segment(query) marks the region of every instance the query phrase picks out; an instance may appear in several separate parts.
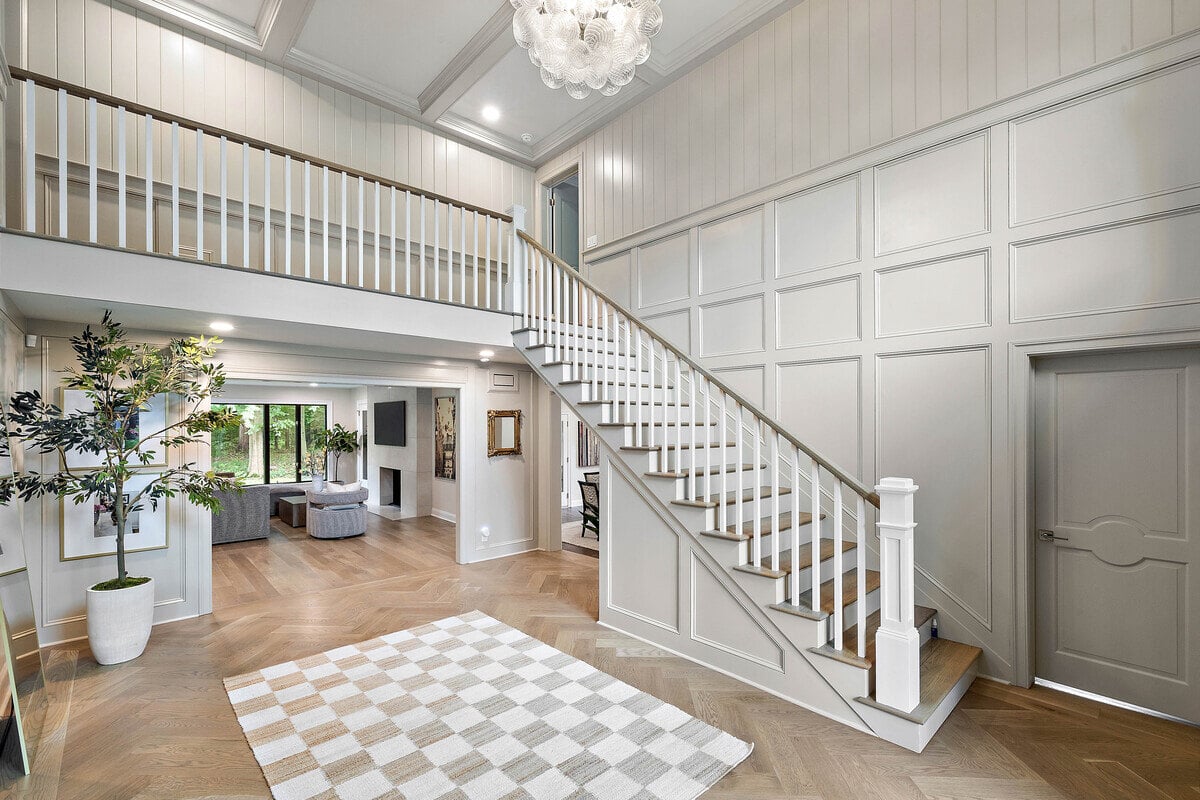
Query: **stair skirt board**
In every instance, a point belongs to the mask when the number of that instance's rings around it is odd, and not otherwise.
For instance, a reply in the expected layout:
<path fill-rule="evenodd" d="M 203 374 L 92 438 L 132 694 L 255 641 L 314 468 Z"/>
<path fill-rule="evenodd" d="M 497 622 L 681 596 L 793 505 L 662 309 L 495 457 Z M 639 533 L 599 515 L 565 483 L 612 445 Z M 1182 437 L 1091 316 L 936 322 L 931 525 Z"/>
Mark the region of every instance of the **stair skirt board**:
<path fill-rule="evenodd" d="M 601 439 L 607 486 L 603 523 L 609 546 L 601 562 L 600 623 L 670 653 L 701 664 L 833 720 L 920 752 L 975 678 L 977 658 L 925 719 L 919 720 L 873 703 L 873 671 L 829 650 L 830 618 L 790 612 L 786 605 L 787 579 L 735 568 L 746 564 L 752 543 L 714 535 L 717 510 L 677 501 L 682 493 L 683 476 L 661 474 L 692 469 L 691 450 L 664 452 L 628 444 L 632 426 L 604 424 L 613 416 L 613 404 L 589 399 L 590 382 L 565 380 L 560 364 L 547 365 L 530 333 L 517 332 L 516 343 L 534 370 Z M 662 564 L 673 558 L 674 586 L 662 596 L 676 595 L 673 625 L 613 602 L 612 565 L 622 534 L 613 535 L 614 530 L 637 530 L 638 546 L 651 555 L 655 528 L 662 536 L 657 545 Z M 745 649 L 698 634 L 692 624 L 701 618 L 693 613 L 699 570 L 712 577 L 703 597 L 710 603 L 720 595 L 720 630 L 757 629 L 763 638 L 741 642 Z M 716 492 L 721 471 L 733 462 L 737 447 L 701 447 L 696 463 L 703 470 L 703 453 L 708 452 Z M 649 423 L 650 402 L 663 399 L 640 394 L 644 422 Z M 868 615 L 879 607 L 879 590 L 866 594 Z M 766 467 L 750 467 L 743 486 L 750 487 Z M 844 556 L 843 568 L 852 574 L 856 559 L 852 547 Z M 850 628 L 856 623 L 853 603 L 845 608 L 844 626 Z M 822 580 L 832 577 L 832 559 L 821 559 Z M 810 566 L 801 571 L 802 592 L 811 589 Z M 614 522 L 614 517 L 637 513 L 636 525 Z M 783 530 L 780 553 L 790 550 L 791 531 Z M 792 509 L 790 496 L 781 498 L 781 516 Z M 770 660 L 748 651 L 756 647 L 771 650 Z M 769 516 L 773 498 L 762 499 L 762 514 Z M 855 649 L 857 639 L 846 636 L 843 652 Z M 827 535 L 833 522 L 822 515 L 822 535 Z M 741 454 L 743 463 L 754 462 L 749 446 Z M 769 561 L 769 539 L 764 536 L 764 567 Z M 655 429 L 656 445 L 664 444 L 661 425 Z M 811 535 L 801 521 L 801 543 Z M 656 423 L 664 418 L 660 406 L 654 410 Z M 736 524 L 731 505 L 727 524 Z M 734 481 L 739 470 L 728 473 Z"/>

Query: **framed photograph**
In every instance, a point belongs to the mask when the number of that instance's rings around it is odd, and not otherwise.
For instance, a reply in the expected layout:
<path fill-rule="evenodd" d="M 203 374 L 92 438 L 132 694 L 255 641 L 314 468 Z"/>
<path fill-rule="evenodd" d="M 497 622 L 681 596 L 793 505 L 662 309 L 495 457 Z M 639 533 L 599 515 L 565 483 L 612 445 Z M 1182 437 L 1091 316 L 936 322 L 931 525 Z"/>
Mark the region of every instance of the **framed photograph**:
<path fill-rule="evenodd" d="M 164 429 L 167 423 L 168 409 L 167 395 L 157 395 L 150 402 L 148 406 L 140 410 L 132 416 L 124 432 L 127 441 L 137 441 L 142 437 Z M 87 396 L 83 391 L 63 389 L 60 405 L 65 415 L 77 411 L 89 410 Z M 68 465 L 73 468 L 89 468 L 101 466 L 101 459 L 99 455 L 74 451 L 67 454 Z M 167 467 L 165 449 L 155 441 L 151 441 L 143 448 L 155 455 L 145 467 Z"/>
<path fill-rule="evenodd" d="M 434 438 L 434 476 L 446 480 L 456 480 L 456 398 L 451 396 L 435 397 L 434 420 L 435 425 Z"/>
<path fill-rule="evenodd" d="M 582 422 L 578 422 L 578 460 L 577 467 L 590 467 L 599 465 L 599 440 L 595 433 Z"/>
<path fill-rule="evenodd" d="M 60 561 L 116 555 L 116 520 L 111 499 L 94 497 L 78 505 L 71 499 L 60 499 Z M 168 501 L 162 500 L 155 509 L 146 501 L 142 509 L 130 513 L 125 540 L 127 553 L 167 548 L 169 526 Z M 125 487 L 126 498 L 131 499 L 158 475 L 154 473 L 139 473 Z"/>

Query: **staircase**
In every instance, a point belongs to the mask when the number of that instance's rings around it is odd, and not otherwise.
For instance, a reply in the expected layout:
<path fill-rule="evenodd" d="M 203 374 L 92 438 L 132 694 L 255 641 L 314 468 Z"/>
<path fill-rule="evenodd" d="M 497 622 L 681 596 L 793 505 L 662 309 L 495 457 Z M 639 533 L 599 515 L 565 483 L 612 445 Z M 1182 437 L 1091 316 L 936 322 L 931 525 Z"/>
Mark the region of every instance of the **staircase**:
<path fill-rule="evenodd" d="M 515 344 L 536 371 L 605 443 L 612 466 L 645 490 L 641 494 L 719 564 L 744 601 L 763 611 L 777 630 L 854 712 L 847 722 L 919 753 L 974 680 L 980 649 L 935 636 L 937 611 L 913 604 L 913 495 L 918 488 L 908 479 L 888 478 L 872 490 L 802 443 L 519 229 L 513 246 L 513 308 L 523 326 L 513 332 Z M 868 514 L 877 511 L 878 558 L 867 535 Z M 805 698 L 802 686 L 790 697 Z M 796 680 L 812 680 L 811 670 Z"/>

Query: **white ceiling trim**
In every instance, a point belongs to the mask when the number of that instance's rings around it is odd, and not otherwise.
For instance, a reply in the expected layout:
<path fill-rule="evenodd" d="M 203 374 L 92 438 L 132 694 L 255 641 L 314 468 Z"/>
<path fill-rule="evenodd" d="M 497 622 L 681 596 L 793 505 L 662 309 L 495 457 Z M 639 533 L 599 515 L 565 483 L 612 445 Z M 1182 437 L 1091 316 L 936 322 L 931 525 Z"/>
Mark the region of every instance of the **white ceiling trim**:
<path fill-rule="evenodd" d="M 129 0 L 135 5 L 161 18 L 172 21 L 189 29 L 256 53 L 262 53 L 264 39 L 258 27 L 253 27 L 188 0 Z M 258 22 L 262 23 L 264 19 L 273 17 L 282 0 L 265 0 L 260 7 Z"/>
<path fill-rule="evenodd" d="M 490 129 L 481 126 L 473 121 L 452 112 L 447 112 L 438 119 L 438 126 L 453 132 L 465 138 L 499 151 L 531 168 L 536 166 L 532 148 L 524 143 L 519 143 Z"/>
<path fill-rule="evenodd" d="M 505 0 L 496 12 L 421 93 L 418 99 L 421 112 L 434 120 L 439 117 L 508 52 L 514 42 L 506 41 L 506 33 L 512 29 L 512 5 Z"/>
<path fill-rule="evenodd" d="M 312 9 L 315 0 L 266 0 L 262 7 L 257 26 L 262 42 L 262 55 L 267 59 L 278 63 L 295 45 Z"/>
<path fill-rule="evenodd" d="M 284 66 L 343 88 L 366 99 L 383 104 L 394 110 L 419 119 L 420 111 L 418 100 L 368 78 L 337 66 L 302 50 L 294 48 L 283 58 Z"/>

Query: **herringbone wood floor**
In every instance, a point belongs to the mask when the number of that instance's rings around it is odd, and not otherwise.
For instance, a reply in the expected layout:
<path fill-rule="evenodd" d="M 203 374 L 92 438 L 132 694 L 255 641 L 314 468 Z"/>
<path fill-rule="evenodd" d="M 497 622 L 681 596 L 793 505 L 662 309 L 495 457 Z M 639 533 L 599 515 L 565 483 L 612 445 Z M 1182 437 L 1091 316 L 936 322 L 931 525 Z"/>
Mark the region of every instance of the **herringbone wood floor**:
<path fill-rule="evenodd" d="M 51 739 L 38 755 L 38 778 L 19 785 L 13 796 L 43 800 L 167 800 L 171 798 L 268 798 L 268 790 L 227 702 L 220 678 L 477 608 L 756 744 L 753 755 L 709 793 L 705 799 L 834 798 L 973 798 L 991 800 L 1200 798 L 1200 732 L 1045 690 L 1020 690 L 980 680 L 920 757 L 845 727 L 597 625 L 597 559 L 571 553 L 535 553 L 469 566 L 453 563 L 453 527 L 432 519 L 393 523 L 374 517 L 368 535 L 352 540 L 320 542 L 278 524 L 269 540 L 214 547 L 214 614 L 156 628 L 145 656 L 123 666 L 99 667 L 81 652 L 74 680 L 52 684 L 59 717 L 68 712 L 61 742 Z M 69 662 L 74 653 L 56 652 L 54 662 Z"/>

